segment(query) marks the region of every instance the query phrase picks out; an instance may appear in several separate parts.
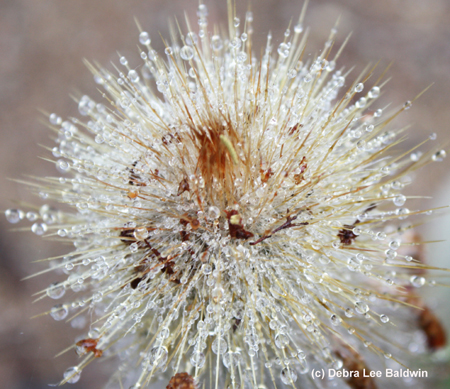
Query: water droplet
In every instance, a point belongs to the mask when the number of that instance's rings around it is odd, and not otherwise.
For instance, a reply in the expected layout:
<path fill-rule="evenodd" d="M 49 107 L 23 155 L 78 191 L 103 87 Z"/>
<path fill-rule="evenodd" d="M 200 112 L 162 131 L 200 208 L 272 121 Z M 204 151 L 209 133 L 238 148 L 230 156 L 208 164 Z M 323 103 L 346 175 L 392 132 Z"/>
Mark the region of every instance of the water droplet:
<path fill-rule="evenodd" d="M 63 160 L 58 160 L 56 164 L 57 168 L 62 172 L 66 172 L 70 170 L 70 165 L 67 161 Z"/>
<path fill-rule="evenodd" d="M 186 44 L 192 46 L 196 45 L 198 43 L 198 39 L 197 35 L 193 32 L 189 32 L 186 36 Z"/>
<path fill-rule="evenodd" d="M 289 367 L 286 367 L 281 371 L 280 376 L 281 380 L 284 384 L 288 384 L 295 383 L 297 380 L 297 373 L 293 369 Z"/>
<path fill-rule="evenodd" d="M 290 47 L 285 43 L 281 43 L 278 48 L 278 53 L 280 57 L 284 58 L 288 57 L 290 49 Z"/>
<path fill-rule="evenodd" d="M 152 369 L 155 365 L 158 369 L 159 368 L 163 367 L 166 363 L 168 358 L 168 352 L 166 347 L 162 346 L 156 346 L 151 349 L 148 355 L 148 359 Z"/>
<path fill-rule="evenodd" d="M 360 93 L 364 88 L 364 84 L 363 83 L 359 83 L 355 86 L 354 90 L 356 93 Z"/>
<path fill-rule="evenodd" d="M 202 270 L 205 275 L 207 275 L 211 273 L 212 271 L 212 266 L 209 264 L 207 263 L 202 265 Z"/>
<path fill-rule="evenodd" d="M 446 156 L 446 152 L 445 150 L 441 150 L 432 155 L 432 160 L 435 161 L 440 162 L 444 160 Z"/>
<path fill-rule="evenodd" d="M 393 202 L 396 206 L 400 206 L 404 205 L 406 201 L 406 197 L 404 195 L 400 194 L 395 197 L 394 196 Z"/>
<path fill-rule="evenodd" d="M 146 227 L 140 227 L 135 229 L 133 234 L 136 239 L 141 241 L 146 239 L 149 235 L 149 232 Z"/>
<path fill-rule="evenodd" d="M 355 311 L 360 314 L 364 314 L 368 312 L 369 311 L 369 307 L 366 303 L 361 301 L 357 301 L 355 304 Z"/>
<path fill-rule="evenodd" d="M 200 4 L 198 8 L 197 15 L 200 18 L 205 18 L 208 14 L 208 10 L 206 5 L 204 4 Z"/>
<path fill-rule="evenodd" d="M 412 276 L 410 279 L 411 284 L 415 287 L 422 287 L 425 283 L 426 281 L 424 277 L 418 276 Z"/>
<path fill-rule="evenodd" d="M 301 33 L 303 30 L 303 25 L 301 23 L 297 23 L 299 24 L 296 24 L 294 28 L 294 32 L 297 34 Z"/>
<path fill-rule="evenodd" d="M 383 111 L 381 110 L 383 109 L 378 109 L 374 112 L 373 116 L 376 118 L 381 116 Z"/>
<path fill-rule="evenodd" d="M 69 367 L 64 373 L 63 375 L 65 380 L 67 380 L 67 383 L 71 383 L 72 384 L 78 382 L 80 378 L 81 374 L 81 373 L 77 367 Z"/>
<path fill-rule="evenodd" d="M 65 286 L 61 283 L 53 283 L 48 287 L 46 292 L 49 297 L 53 299 L 58 299 L 62 297 L 65 293 Z"/>
<path fill-rule="evenodd" d="M 220 337 L 217 337 L 213 342 L 211 347 L 212 351 L 216 354 L 222 354 L 226 352 L 227 350 L 227 343 L 225 339 Z"/>
<path fill-rule="evenodd" d="M 184 60 L 191 60 L 194 56 L 194 50 L 189 46 L 183 46 L 180 51 L 180 57 Z"/>
<path fill-rule="evenodd" d="M 60 118 L 54 113 L 53 113 L 49 115 L 49 120 L 51 124 L 55 125 L 59 124 L 59 122 Z"/>
<path fill-rule="evenodd" d="M 210 206 L 208 210 L 208 215 L 211 219 L 215 219 L 219 218 L 220 214 L 220 212 L 219 208 L 215 206 Z"/>
<path fill-rule="evenodd" d="M 36 212 L 30 212 L 32 211 L 28 212 L 27 212 L 26 216 L 29 221 L 33 221 L 37 220 L 39 216 L 38 215 Z"/>
<path fill-rule="evenodd" d="M 139 42 L 144 45 L 149 45 L 151 42 L 148 32 L 144 31 L 140 33 L 139 38 Z"/>
<path fill-rule="evenodd" d="M 53 306 L 50 312 L 50 314 L 54 320 L 59 321 L 64 320 L 67 316 L 69 311 L 67 307 L 64 305 L 60 304 Z"/>
<path fill-rule="evenodd" d="M 191 362 L 193 366 L 199 368 L 199 369 L 203 367 L 206 359 L 204 354 L 202 352 L 194 351 L 190 359 Z"/>
<path fill-rule="evenodd" d="M 170 47 L 166 47 L 165 52 L 168 56 L 171 56 L 173 53 L 173 49 L 169 46 Z"/>
<path fill-rule="evenodd" d="M 278 333 L 275 337 L 275 344 L 279 349 L 283 348 L 289 343 L 289 339 L 287 335 L 283 333 Z"/>
<path fill-rule="evenodd" d="M 17 209 L 9 209 L 5 211 L 5 216 L 8 222 L 14 224 L 18 223 L 19 222 L 21 218 L 20 215 L 21 211 Z"/>
<path fill-rule="evenodd" d="M 331 314 L 330 320 L 333 326 L 338 326 L 340 323 L 340 319 L 337 315 L 333 314 L 332 316 Z"/>
<path fill-rule="evenodd" d="M 44 223 L 34 223 L 31 228 L 31 231 L 37 235 L 43 235 L 47 230 L 47 225 Z"/>
<path fill-rule="evenodd" d="M 84 116 L 87 116 L 89 113 L 90 109 L 89 107 L 90 99 L 88 96 L 84 95 L 80 100 L 78 106 L 79 113 Z"/>
<path fill-rule="evenodd" d="M 389 322 L 389 317 L 386 315 L 382 314 L 380 317 L 380 321 L 383 323 L 385 323 Z"/>
<path fill-rule="evenodd" d="M 211 39 L 211 48 L 212 46 L 213 50 L 217 50 L 217 51 L 222 49 L 223 47 L 223 42 L 219 35 L 213 35 Z"/>
<path fill-rule="evenodd" d="M 373 99 L 378 97 L 380 93 L 380 88 L 377 86 L 375 86 L 369 91 L 368 96 L 369 98 L 373 98 Z"/>
<path fill-rule="evenodd" d="M 404 110 L 407 110 L 411 108 L 412 104 L 412 102 L 410 101 L 406 101 L 404 104 Z"/>
<path fill-rule="evenodd" d="M 138 73 L 134 70 L 130 70 L 128 73 L 128 78 L 129 78 L 131 82 L 135 83 L 139 82 L 139 78 L 140 80 Z"/>
<path fill-rule="evenodd" d="M 231 367 L 237 367 L 239 363 L 240 355 L 240 351 L 234 352 L 229 351 L 223 355 L 223 359 L 222 359 L 224 366 L 228 369 Z"/>

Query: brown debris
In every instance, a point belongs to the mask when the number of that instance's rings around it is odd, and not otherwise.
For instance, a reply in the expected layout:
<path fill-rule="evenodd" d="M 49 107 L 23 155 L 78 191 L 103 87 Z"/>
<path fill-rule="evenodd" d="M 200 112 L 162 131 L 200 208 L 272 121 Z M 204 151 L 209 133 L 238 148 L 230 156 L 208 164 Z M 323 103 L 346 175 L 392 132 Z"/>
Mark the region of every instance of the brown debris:
<path fill-rule="evenodd" d="M 132 165 L 134 167 L 126 169 L 130 171 L 129 180 L 129 184 L 132 185 L 141 186 L 145 186 L 147 185 L 142 182 L 141 183 L 141 179 L 140 175 L 135 172 L 135 169 L 134 169 L 138 162 L 139 161 L 135 161 Z"/>
<path fill-rule="evenodd" d="M 303 124 L 300 124 L 298 123 L 296 124 L 292 127 L 289 129 L 288 135 L 292 135 L 302 127 L 303 127 Z"/>
<path fill-rule="evenodd" d="M 183 373 L 178 373 L 173 376 L 166 387 L 166 389 L 197 389 L 198 387 L 193 377 L 184 371 Z"/>
<path fill-rule="evenodd" d="M 287 221 L 272 231 L 266 231 L 263 236 L 254 242 L 251 242 L 250 245 L 255 245 L 269 238 L 275 233 L 281 230 L 293 227 L 300 226 L 304 226 L 310 224 L 307 222 L 305 222 L 294 224 L 291 222 L 297 218 L 297 216 L 287 216 Z M 289 213 L 289 210 L 287 210 L 287 213 Z"/>
<path fill-rule="evenodd" d="M 254 236 L 253 233 L 245 230 L 242 223 L 242 219 L 239 214 L 235 209 L 230 211 L 225 211 L 227 216 L 230 235 L 232 238 L 241 239 L 248 239 Z"/>
<path fill-rule="evenodd" d="M 419 327 L 423 330 L 426 336 L 427 341 L 427 345 L 429 349 L 434 351 L 443 347 L 447 345 L 446 333 L 444 328 L 441 322 L 437 317 L 427 306 L 423 306 L 423 309 L 420 313 L 418 320 Z"/>
<path fill-rule="evenodd" d="M 354 232 L 352 231 L 355 226 L 353 225 L 344 225 L 344 228 L 339 231 L 337 236 L 338 236 L 342 244 L 347 245 L 351 245 L 358 235 L 354 234 Z"/>
<path fill-rule="evenodd" d="M 375 389 L 377 388 L 374 377 L 367 377 L 371 371 L 367 366 L 361 356 L 353 349 L 345 345 L 343 345 L 341 350 L 337 351 L 336 355 L 342 359 L 344 369 L 350 372 L 358 372 L 345 379 L 348 385 L 352 389 Z"/>
<path fill-rule="evenodd" d="M 303 157 L 300 163 L 299 162 L 300 168 L 300 173 L 294 175 L 294 180 L 296 185 L 299 185 L 304 178 L 303 178 L 305 170 L 307 169 L 306 157 Z"/>
<path fill-rule="evenodd" d="M 189 191 L 190 189 L 189 184 L 187 178 L 184 178 L 180 183 L 178 189 L 177 196 L 179 196 L 186 191 Z"/>
<path fill-rule="evenodd" d="M 89 338 L 78 341 L 75 345 L 83 350 L 82 354 L 88 353 L 89 352 L 93 352 L 94 356 L 94 357 L 98 358 L 102 356 L 103 351 L 96 348 L 96 347 L 98 343 L 98 339 Z"/>
<path fill-rule="evenodd" d="M 265 172 L 262 168 L 261 170 L 260 168 L 261 180 L 263 183 L 267 183 L 267 182 L 273 175 L 274 174 L 271 168 L 270 168 L 266 171 Z"/>

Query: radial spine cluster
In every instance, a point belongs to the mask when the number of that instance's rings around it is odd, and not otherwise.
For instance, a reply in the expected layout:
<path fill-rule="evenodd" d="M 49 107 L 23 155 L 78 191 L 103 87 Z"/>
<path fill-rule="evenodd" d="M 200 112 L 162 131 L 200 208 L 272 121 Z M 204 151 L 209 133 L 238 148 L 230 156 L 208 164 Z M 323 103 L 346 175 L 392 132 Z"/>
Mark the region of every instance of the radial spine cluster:
<path fill-rule="evenodd" d="M 443 160 L 446 151 L 402 153 L 392 151 L 401 140 L 400 131 L 390 129 L 391 120 L 411 106 L 411 101 L 389 112 L 376 104 L 385 82 L 384 72 L 377 76 L 371 66 L 350 80 L 346 68 L 334 69 L 341 50 L 334 46 L 336 27 L 317 57 L 305 56 L 306 36 L 301 20 L 276 44 L 270 34 L 264 50 L 252 47 L 252 12 L 240 21 L 230 9 L 228 32 L 208 27 L 206 5 L 198 6 L 198 34 L 191 30 L 167 43 L 164 56 L 153 50 L 148 32 L 140 31 L 142 65 L 134 69 L 123 56 L 116 72 L 88 64 L 104 95 L 97 101 L 85 95 L 78 100 L 81 119 L 64 120 L 51 113 L 50 126 L 58 134 L 52 156 L 62 177 L 41 179 L 34 189 L 52 205 L 45 205 L 38 211 L 7 210 L 7 218 L 14 223 L 25 217 L 34 222 L 32 232 L 72 242 L 75 248 L 48 269 L 68 275 L 64 281 L 52 284 L 41 294 L 57 300 L 67 297 L 48 312 L 56 321 L 87 316 L 92 324 L 74 345 L 81 361 L 66 371 L 62 383 L 77 383 L 84 368 L 97 358 L 117 355 L 122 363 L 111 380 L 133 388 L 144 388 L 162 376 L 166 382 L 188 382 L 191 388 L 282 388 L 314 385 L 309 374 L 311 368 L 349 368 L 352 362 L 365 367 L 365 355 L 379 355 L 383 363 L 394 363 L 399 342 L 415 343 L 417 351 L 426 349 L 426 339 L 415 330 L 427 331 L 414 323 L 419 316 L 416 288 L 431 282 L 424 274 L 425 265 L 402 250 L 404 232 L 410 229 L 409 219 L 423 212 L 408 210 L 402 190 L 411 180 L 411 173 L 433 160 Z"/>

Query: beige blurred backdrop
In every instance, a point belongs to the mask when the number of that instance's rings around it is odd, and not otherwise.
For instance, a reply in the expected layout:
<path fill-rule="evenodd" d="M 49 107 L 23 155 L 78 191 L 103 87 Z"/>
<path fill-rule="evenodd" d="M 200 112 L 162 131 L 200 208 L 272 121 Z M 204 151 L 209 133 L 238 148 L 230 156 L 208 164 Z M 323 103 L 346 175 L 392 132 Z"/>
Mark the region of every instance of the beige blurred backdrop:
<path fill-rule="evenodd" d="M 82 62 L 83 58 L 95 60 L 111 69 L 110 61 L 118 63 L 118 52 L 124 55 L 136 66 L 140 63 L 137 49 L 138 31 L 134 21 L 135 16 L 150 34 L 154 48 L 162 52 L 163 46 L 159 33 L 168 37 L 168 19 L 176 15 L 184 27 L 184 11 L 195 25 L 198 0 L 0 0 L 0 140 L 1 210 L 14 207 L 14 201 L 33 201 L 41 206 L 42 200 L 32 198 L 25 189 L 7 178 L 22 178 L 26 175 L 53 175 L 57 173 L 53 165 L 37 157 L 49 155 L 39 144 L 53 147 L 51 134 L 40 120 L 44 119 L 37 109 L 54 112 L 63 117 L 77 115 L 77 107 L 69 95 L 83 93 L 101 99 L 91 75 Z M 311 0 L 304 24 L 312 28 L 308 52 L 316 53 L 321 48 L 336 20 L 340 16 L 338 44 L 352 31 L 353 35 L 337 66 L 355 67 L 354 76 L 369 62 L 381 61 L 381 68 L 394 61 L 389 73 L 392 78 L 381 101 L 398 107 L 434 81 L 434 86 L 394 123 L 399 127 L 408 123 L 412 125 L 403 148 L 414 145 L 435 132 L 440 143 L 450 140 L 450 0 Z M 52 303 L 47 300 L 33 304 L 31 295 L 55 281 L 52 275 L 21 281 L 24 277 L 44 268 L 32 261 L 63 253 L 68 249 L 39 238 L 30 232 L 13 232 L 3 216 L 0 221 L 0 387 L 11 389 L 44 388 L 60 379 L 64 370 L 75 363 L 77 358 L 72 350 L 65 356 L 54 359 L 55 354 L 69 345 L 80 331 L 48 317 L 29 318 L 48 309 Z M 256 47 L 264 44 L 268 30 L 272 31 L 277 46 L 291 18 L 297 19 L 303 2 L 283 0 L 252 0 Z M 432 164 L 419 174 L 407 193 L 434 196 L 435 200 L 427 199 L 406 203 L 410 209 L 450 204 L 450 157 L 443 162 Z M 71 388 L 100 388 L 111 365 L 100 362 L 83 371 L 82 379 Z M 448 216 L 435 220 L 433 228 L 424 227 L 421 232 L 429 239 L 445 239 L 449 238 L 450 220 Z M 209 22 L 226 23 L 226 0 L 206 0 L 210 15 Z M 434 245 L 430 250 L 432 260 L 450 267 L 448 242 Z M 445 294 L 438 295 L 434 289 L 431 304 L 441 301 L 438 312 L 445 321 L 448 314 Z M 238 0 L 237 8 L 242 20 L 250 2 Z M 22 226 L 31 224 L 24 221 Z M 166 387 L 161 383 L 157 388 Z"/>

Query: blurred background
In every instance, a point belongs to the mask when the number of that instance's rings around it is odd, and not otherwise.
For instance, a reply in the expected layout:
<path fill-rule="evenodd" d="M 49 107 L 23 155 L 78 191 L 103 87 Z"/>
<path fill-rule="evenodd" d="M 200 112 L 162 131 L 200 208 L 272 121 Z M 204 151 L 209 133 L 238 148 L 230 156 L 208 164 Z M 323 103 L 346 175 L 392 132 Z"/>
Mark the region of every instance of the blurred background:
<path fill-rule="evenodd" d="M 38 108 L 65 117 L 78 115 L 76 104 L 69 95 L 82 93 L 101 99 L 91 75 L 81 59 L 95 60 L 112 70 L 111 62 L 118 63 L 118 52 L 127 57 L 133 66 L 140 64 L 137 47 L 138 30 L 134 21 L 135 16 L 152 39 L 152 46 L 162 53 L 164 48 L 159 33 L 166 38 L 169 34 L 167 21 L 175 16 L 184 27 L 184 11 L 195 25 L 198 0 L 96 0 L 61 1 L 57 0 L 0 0 L 0 209 L 14 208 L 14 201 L 28 201 L 42 205 L 44 201 L 33 197 L 20 185 L 8 180 L 29 175 L 45 176 L 57 174 L 54 165 L 37 158 L 48 154 L 39 144 L 53 147 L 50 131 L 40 121 L 44 119 Z M 352 36 L 337 66 L 355 67 L 355 76 L 370 62 L 381 60 L 381 69 L 394 61 L 389 73 L 392 78 L 382 97 L 381 107 L 389 102 L 398 107 L 434 82 L 432 88 L 395 122 L 397 128 L 411 123 L 408 139 L 402 146 L 407 149 L 436 132 L 438 144 L 448 145 L 450 137 L 450 2 L 446 0 L 311 0 L 304 24 L 312 29 L 307 52 L 315 53 L 321 48 L 336 20 L 340 16 L 338 46 L 351 31 Z M 75 363 L 76 357 L 72 351 L 56 360 L 53 356 L 69 345 L 79 332 L 63 322 L 56 322 L 49 317 L 29 318 L 49 309 L 51 303 L 46 300 L 32 305 L 32 294 L 48 286 L 53 280 L 46 275 L 26 281 L 20 279 L 41 270 L 46 266 L 32 261 L 64 253 L 68 249 L 40 238 L 29 232 L 13 232 L 3 216 L 0 225 L 0 386 L 8 389 L 43 388 L 60 380 L 64 370 Z M 255 48 L 264 45 L 268 30 L 272 30 L 275 46 L 280 42 L 291 18 L 296 22 L 304 2 L 287 0 L 253 0 Z M 440 163 L 434 163 L 422 170 L 405 193 L 433 197 L 406 203 L 410 209 L 428 208 L 450 204 L 450 157 Z M 107 378 L 107 364 L 97 363 L 85 370 L 80 381 L 71 388 L 98 388 Z M 449 239 L 450 216 L 441 216 L 419 230 L 425 240 Z M 444 291 L 434 288 L 429 295 L 428 301 L 449 330 L 448 287 Z M 427 246 L 429 262 L 436 265 L 450 267 L 450 241 Z M 226 0 L 208 0 L 209 23 L 226 23 Z M 238 1 L 237 8 L 242 20 L 250 2 Z"/>

